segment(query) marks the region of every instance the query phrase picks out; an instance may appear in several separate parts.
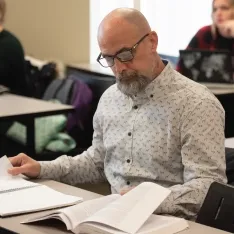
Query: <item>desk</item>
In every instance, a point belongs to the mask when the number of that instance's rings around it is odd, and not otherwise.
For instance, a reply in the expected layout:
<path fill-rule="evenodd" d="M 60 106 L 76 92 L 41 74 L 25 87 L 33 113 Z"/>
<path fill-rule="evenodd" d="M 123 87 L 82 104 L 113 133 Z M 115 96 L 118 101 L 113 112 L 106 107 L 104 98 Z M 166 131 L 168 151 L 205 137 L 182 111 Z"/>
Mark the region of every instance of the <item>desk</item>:
<path fill-rule="evenodd" d="M 112 68 L 105 68 L 103 67 L 99 64 L 98 63 L 94 64 L 87 64 L 83 63 L 77 64 L 73 63 L 75 64 L 67 64 L 68 68 L 71 68 L 81 70 L 92 73 L 93 74 L 97 74 L 107 76 L 114 77 L 114 75 L 111 69 Z"/>
<path fill-rule="evenodd" d="M 20 224 L 20 222 L 26 219 L 30 216 L 36 215 L 34 214 L 25 214 L 27 215 L 22 215 L 5 218 L 0 218 L 0 226 L 4 227 L 11 230 L 18 232 L 22 234 L 43 234 L 45 233 L 50 234 L 71 233 L 66 231 L 65 230 L 65 225 L 56 222 L 56 224 L 48 225 L 48 221 L 46 225 L 41 223 L 33 224 L 30 225 Z M 101 196 L 101 195 L 84 190 L 64 184 L 49 180 L 41 181 L 41 183 L 49 186 L 61 192 L 68 194 L 82 197 L 86 200 L 93 199 Z M 190 229 L 180 232 L 182 234 L 222 234 L 229 233 L 223 231 L 206 226 L 198 224 L 199 223 L 189 222 Z M 46 213 L 46 211 L 43 212 Z"/>
<path fill-rule="evenodd" d="M 69 112 L 74 110 L 74 107 L 67 105 L 53 103 L 37 99 L 25 97 L 17 95 L 11 94 L 2 94 L 0 97 L 0 121 L 6 120 L 13 121 L 19 121 L 23 123 L 27 126 L 27 146 L 29 150 L 30 155 L 35 155 L 35 118 L 38 117 L 53 115 L 65 113 Z"/>

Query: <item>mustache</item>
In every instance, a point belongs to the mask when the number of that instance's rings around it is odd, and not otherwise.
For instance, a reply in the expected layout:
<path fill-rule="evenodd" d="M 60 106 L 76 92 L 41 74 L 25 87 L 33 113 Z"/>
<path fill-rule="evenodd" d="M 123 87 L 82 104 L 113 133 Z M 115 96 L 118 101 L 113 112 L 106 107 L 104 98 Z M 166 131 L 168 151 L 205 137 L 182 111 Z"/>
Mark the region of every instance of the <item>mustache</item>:
<path fill-rule="evenodd" d="M 141 91 L 145 89 L 145 88 L 151 81 L 151 79 L 143 75 L 136 71 L 127 71 L 122 72 L 116 76 L 116 81 L 118 89 L 123 93 L 128 96 L 132 96 L 135 95 Z"/>
<path fill-rule="evenodd" d="M 137 72 L 133 71 L 134 72 L 128 72 L 124 71 L 120 73 L 119 73 L 117 77 L 120 82 L 122 81 L 135 79 L 140 76 Z"/>

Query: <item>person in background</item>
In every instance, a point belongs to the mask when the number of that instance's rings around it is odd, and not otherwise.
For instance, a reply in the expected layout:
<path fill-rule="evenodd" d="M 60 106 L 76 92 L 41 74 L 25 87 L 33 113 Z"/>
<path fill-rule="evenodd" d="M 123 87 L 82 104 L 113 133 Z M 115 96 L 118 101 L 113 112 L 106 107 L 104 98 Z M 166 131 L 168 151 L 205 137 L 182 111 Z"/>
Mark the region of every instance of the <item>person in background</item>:
<path fill-rule="evenodd" d="M 112 193 L 124 194 L 134 187 L 145 181 L 150 181 L 170 189 L 171 193 L 154 213 L 172 215 L 189 219 L 195 219 L 205 197 L 210 184 L 215 181 L 226 183 L 224 143 L 224 111 L 221 105 L 207 88 L 186 78 L 174 70 L 168 62 L 161 60 L 157 52 L 158 40 L 157 32 L 151 30 L 148 22 L 142 13 L 135 9 L 127 8 L 118 8 L 108 14 L 102 21 L 98 30 L 98 41 L 101 52 L 96 60 L 104 67 L 111 67 L 116 79 L 116 83 L 107 89 L 101 97 L 93 121 L 94 130 L 92 146 L 81 154 L 74 157 L 64 155 L 50 162 L 38 162 L 22 153 L 9 159 L 14 167 L 7 172 L 13 175 L 21 173 L 32 178 L 52 179 L 74 185 L 81 183 L 95 183 L 108 181 L 111 186 Z"/>
<path fill-rule="evenodd" d="M 19 40 L 10 32 L 4 28 L 4 24 L 6 12 L 6 4 L 5 0 L 0 0 L 0 85 L 6 86 L 13 93 L 26 96 L 29 96 L 30 94 L 26 79 L 25 61 L 24 56 L 24 51 L 22 46 Z"/>
<path fill-rule="evenodd" d="M 211 25 L 205 26 L 198 30 L 198 31 L 188 44 L 187 49 L 195 49 L 218 50 L 225 50 L 230 51 L 234 57 L 234 0 L 213 0 L 212 5 L 212 15 L 211 13 L 213 24 Z M 176 70 L 180 72 L 180 61 L 179 59 Z"/>

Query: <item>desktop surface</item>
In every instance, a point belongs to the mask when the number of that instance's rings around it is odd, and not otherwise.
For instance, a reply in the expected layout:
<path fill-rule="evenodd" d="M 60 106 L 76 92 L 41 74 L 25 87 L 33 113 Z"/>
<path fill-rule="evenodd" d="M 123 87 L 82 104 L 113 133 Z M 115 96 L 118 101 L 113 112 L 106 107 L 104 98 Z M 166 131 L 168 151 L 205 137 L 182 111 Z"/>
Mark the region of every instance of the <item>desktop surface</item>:
<path fill-rule="evenodd" d="M 50 102 L 33 98 L 30 98 L 13 94 L 7 93 L 0 95 L 0 117 L 1 119 L 5 118 L 9 119 L 14 118 L 18 116 L 31 116 L 29 117 L 38 116 L 36 117 L 53 114 L 57 114 L 67 112 L 74 110 L 73 106 L 55 103 Z"/>
<path fill-rule="evenodd" d="M 108 76 L 112 76 L 113 77 L 114 75 L 111 69 L 112 68 L 105 68 L 101 66 L 101 65 L 97 63 L 93 64 L 87 63 L 72 63 L 67 65 L 69 66 L 67 67 L 75 68 L 89 72 L 95 73 Z"/>
<path fill-rule="evenodd" d="M 58 233 L 56 234 L 65 233 L 71 233 L 66 230 L 65 225 L 58 221 L 57 220 L 53 221 L 48 221 L 38 223 L 30 224 L 20 224 L 21 221 L 25 220 L 30 217 L 36 216 L 42 211 L 37 213 L 27 214 L 15 216 L 4 218 L 0 218 L 0 226 L 13 231 L 18 232 L 22 234 L 43 234 L 48 233 L 46 234 L 50 234 Z M 39 180 L 35 181 L 46 185 L 51 187 L 56 190 L 68 194 L 72 195 L 76 195 L 84 198 L 84 200 L 88 200 L 100 197 L 101 195 L 71 186 L 65 184 L 50 180 Z M 202 233 L 211 234 L 222 234 L 229 233 L 220 230 L 209 227 L 192 222 L 189 223 L 190 228 L 179 233 L 182 234 L 204 234 Z M 44 214 L 49 211 L 43 211 Z"/>

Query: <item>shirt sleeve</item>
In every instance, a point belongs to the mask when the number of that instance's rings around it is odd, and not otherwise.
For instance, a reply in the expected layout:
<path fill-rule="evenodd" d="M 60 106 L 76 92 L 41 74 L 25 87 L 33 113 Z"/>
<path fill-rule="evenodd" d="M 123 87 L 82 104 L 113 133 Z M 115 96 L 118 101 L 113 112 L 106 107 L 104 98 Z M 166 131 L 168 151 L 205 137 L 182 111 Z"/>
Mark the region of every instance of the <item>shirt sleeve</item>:
<path fill-rule="evenodd" d="M 94 129 L 93 142 L 91 147 L 86 151 L 81 154 L 74 157 L 71 157 L 64 155 L 60 157 L 55 160 L 46 162 L 40 162 L 41 170 L 39 178 L 47 179 L 51 179 L 59 181 L 73 185 L 80 183 L 93 183 L 102 182 L 106 180 L 104 173 L 104 162 L 105 150 L 103 145 L 103 141 L 101 123 L 101 117 L 99 107 L 94 116 L 94 122 L 93 120 Z"/>
<path fill-rule="evenodd" d="M 181 128 L 181 147 L 182 163 L 184 167 L 183 178 L 184 184 L 174 186 L 170 187 L 171 193 L 156 211 L 156 213 L 169 214 L 181 217 L 185 217 L 191 219 L 195 219 L 198 212 L 202 204 L 208 190 L 212 182 L 216 181 L 225 183 L 227 182 L 226 175 L 225 151 L 224 144 L 224 110 L 218 102 L 210 100 L 203 100 L 188 112 L 190 113 L 183 117 Z"/>

